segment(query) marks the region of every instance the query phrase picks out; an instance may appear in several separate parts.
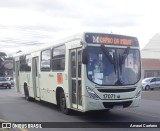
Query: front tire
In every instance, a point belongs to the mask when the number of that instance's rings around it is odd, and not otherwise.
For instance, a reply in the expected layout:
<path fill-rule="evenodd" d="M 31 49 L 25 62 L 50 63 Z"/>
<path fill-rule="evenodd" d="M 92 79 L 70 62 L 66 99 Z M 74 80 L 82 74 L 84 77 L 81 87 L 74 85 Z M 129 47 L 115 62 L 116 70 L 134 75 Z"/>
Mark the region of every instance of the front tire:
<path fill-rule="evenodd" d="M 145 90 L 150 90 L 150 86 L 148 84 L 145 88 Z"/>
<path fill-rule="evenodd" d="M 60 96 L 59 104 L 61 112 L 68 115 L 69 113 L 70 115 L 70 110 L 68 109 L 66 105 L 66 101 L 64 92 L 62 92 L 61 91 Z"/>

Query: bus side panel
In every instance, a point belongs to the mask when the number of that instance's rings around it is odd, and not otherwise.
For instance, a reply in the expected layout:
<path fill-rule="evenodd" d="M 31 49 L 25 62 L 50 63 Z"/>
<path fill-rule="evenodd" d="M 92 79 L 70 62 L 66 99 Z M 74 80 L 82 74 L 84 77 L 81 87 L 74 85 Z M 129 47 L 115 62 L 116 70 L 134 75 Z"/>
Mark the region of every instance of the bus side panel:
<path fill-rule="evenodd" d="M 19 85 L 21 94 L 24 94 L 24 83 L 26 83 L 28 88 L 29 94 L 30 97 L 34 97 L 34 94 L 32 84 L 33 86 L 32 81 L 32 76 L 31 72 L 20 72 L 19 75 Z"/>
<path fill-rule="evenodd" d="M 41 99 L 48 102 L 55 103 L 56 103 L 55 96 L 56 81 L 55 76 L 56 76 L 53 72 L 49 71 L 51 72 L 45 72 L 41 71 L 40 74 L 39 82 L 40 86 L 40 89 Z"/>
<path fill-rule="evenodd" d="M 27 74 L 24 72 L 19 72 L 19 81 L 20 93 L 23 94 L 24 94 L 24 84 L 27 79 Z"/>

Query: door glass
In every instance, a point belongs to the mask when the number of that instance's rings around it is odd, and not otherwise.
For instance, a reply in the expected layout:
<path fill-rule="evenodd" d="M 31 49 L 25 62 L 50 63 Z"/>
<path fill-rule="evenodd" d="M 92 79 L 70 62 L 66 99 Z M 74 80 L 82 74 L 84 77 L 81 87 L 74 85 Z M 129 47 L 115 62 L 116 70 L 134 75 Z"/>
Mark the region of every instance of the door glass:
<path fill-rule="evenodd" d="M 82 105 L 82 91 L 81 80 L 78 80 L 78 105 Z"/>
<path fill-rule="evenodd" d="M 81 79 L 81 71 L 82 65 L 81 67 L 82 64 L 81 59 L 82 61 L 81 57 L 82 55 L 82 51 L 78 51 L 78 57 L 77 55 L 78 59 L 78 88 L 77 86 L 78 90 L 78 105 L 82 105 L 82 92 Z"/>
<path fill-rule="evenodd" d="M 38 74 L 37 69 L 37 63 L 38 59 L 36 57 L 35 62 L 35 70 L 36 78 Z"/>
<path fill-rule="evenodd" d="M 81 83 L 82 85 L 81 78 L 81 70 L 82 60 L 81 62 L 82 51 L 80 50 L 73 50 L 75 51 L 71 52 L 71 66 L 72 82 L 72 104 L 76 104 L 72 106 L 75 108 L 78 108 L 79 110 L 79 106 L 82 106 L 82 87 Z"/>
<path fill-rule="evenodd" d="M 73 80 L 72 78 L 72 103 L 75 104 L 76 104 L 76 80 Z"/>
<path fill-rule="evenodd" d="M 72 73 L 72 77 L 75 78 L 76 76 L 76 61 L 75 52 L 72 52 L 71 55 L 71 65 L 72 69 L 71 67 Z"/>
<path fill-rule="evenodd" d="M 77 104 L 77 94 L 76 81 L 76 55 L 75 51 L 73 52 L 71 52 L 71 67 L 72 81 L 72 102 L 73 104 Z"/>
<path fill-rule="evenodd" d="M 80 79 L 81 75 L 81 67 L 82 63 L 81 61 L 82 59 L 81 58 L 82 54 L 81 56 L 81 51 L 78 51 L 78 76 Z"/>
<path fill-rule="evenodd" d="M 160 82 L 160 78 L 156 78 L 156 81 L 159 82 Z"/>
<path fill-rule="evenodd" d="M 154 79 L 151 80 L 151 83 L 156 81 L 155 77 Z"/>

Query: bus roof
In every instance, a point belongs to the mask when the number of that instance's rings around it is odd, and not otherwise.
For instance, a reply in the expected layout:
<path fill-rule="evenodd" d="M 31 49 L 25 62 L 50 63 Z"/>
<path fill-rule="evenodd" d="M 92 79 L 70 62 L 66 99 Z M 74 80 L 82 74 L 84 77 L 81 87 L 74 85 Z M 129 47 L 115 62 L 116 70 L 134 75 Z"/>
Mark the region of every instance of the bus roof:
<path fill-rule="evenodd" d="M 42 45 L 42 46 L 35 49 L 31 49 L 28 51 L 24 52 L 20 52 L 14 55 L 14 57 L 19 56 L 26 54 L 27 54 L 41 50 L 42 50 L 53 47 L 59 46 L 65 43 L 76 40 L 82 40 L 83 39 L 83 35 L 85 34 L 76 34 L 65 38 L 63 38 L 60 40 L 56 40 L 52 42 L 44 43 L 44 45 Z"/>

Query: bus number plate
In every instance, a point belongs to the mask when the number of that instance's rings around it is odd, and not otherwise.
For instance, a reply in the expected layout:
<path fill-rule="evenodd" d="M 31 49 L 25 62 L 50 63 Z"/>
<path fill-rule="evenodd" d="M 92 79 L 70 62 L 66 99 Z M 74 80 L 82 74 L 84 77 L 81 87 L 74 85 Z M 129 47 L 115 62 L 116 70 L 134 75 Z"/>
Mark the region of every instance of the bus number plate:
<path fill-rule="evenodd" d="M 104 94 L 103 97 L 104 95 L 104 99 L 115 99 L 116 98 L 115 94 Z"/>
<path fill-rule="evenodd" d="M 121 105 L 116 105 L 112 108 L 115 109 L 123 109 L 123 106 Z"/>

